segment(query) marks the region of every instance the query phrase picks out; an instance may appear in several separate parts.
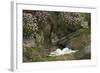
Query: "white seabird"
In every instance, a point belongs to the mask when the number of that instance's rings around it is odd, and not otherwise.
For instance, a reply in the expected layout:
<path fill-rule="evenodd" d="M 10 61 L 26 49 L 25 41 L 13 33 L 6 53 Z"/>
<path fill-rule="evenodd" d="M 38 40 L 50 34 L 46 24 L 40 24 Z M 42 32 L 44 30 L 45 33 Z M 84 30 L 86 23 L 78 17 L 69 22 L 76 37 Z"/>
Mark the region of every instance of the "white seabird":
<path fill-rule="evenodd" d="M 72 50 L 66 47 L 66 48 L 61 49 L 63 50 L 59 49 L 59 48 L 52 52 L 51 51 L 49 56 L 56 56 L 68 54 L 74 53 L 78 51 L 79 50 Z"/>
<path fill-rule="evenodd" d="M 62 55 L 62 53 L 61 49 L 57 48 L 59 49 L 54 50 L 56 51 L 50 52 L 50 56 L 55 56 Z"/>

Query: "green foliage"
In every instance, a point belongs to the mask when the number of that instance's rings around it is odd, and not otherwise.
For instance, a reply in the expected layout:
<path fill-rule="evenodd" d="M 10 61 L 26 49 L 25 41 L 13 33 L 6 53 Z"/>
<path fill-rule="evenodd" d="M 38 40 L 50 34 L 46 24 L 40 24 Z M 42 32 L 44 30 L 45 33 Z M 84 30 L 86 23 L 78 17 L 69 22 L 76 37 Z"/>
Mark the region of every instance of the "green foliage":
<path fill-rule="evenodd" d="M 72 49 L 78 49 L 78 50 L 82 49 L 89 44 L 90 44 L 90 37 L 89 37 L 91 33 L 91 14 L 89 13 L 70 12 L 61 12 L 45 11 L 39 11 L 27 10 L 23 10 L 23 40 L 27 40 L 30 38 L 35 40 L 35 42 L 34 43 L 38 46 L 35 46 L 35 48 L 30 47 L 23 49 L 23 61 L 25 62 L 42 61 L 48 61 L 63 60 L 67 60 L 80 59 L 80 52 L 78 52 L 74 54 L 60 56 L 56 57 L 52 57 L 48 56 L 48 52 L 49 52 L 49 54 L 51 49 L 52 51 L 53 47 L 58 47 L 61 45 L 55 45 L 59 42 L 57 42 L 63 38 L 65 38 L 59 43 L 63 42 L 64 45 L 67 46 Z M 90 55 L 90 53 L 88 56 L 89 59 Z M 86 58 L 86 57 L 87 56 L 83 57 Z M 54 43 L 55 41 L 55 44 Z"/>

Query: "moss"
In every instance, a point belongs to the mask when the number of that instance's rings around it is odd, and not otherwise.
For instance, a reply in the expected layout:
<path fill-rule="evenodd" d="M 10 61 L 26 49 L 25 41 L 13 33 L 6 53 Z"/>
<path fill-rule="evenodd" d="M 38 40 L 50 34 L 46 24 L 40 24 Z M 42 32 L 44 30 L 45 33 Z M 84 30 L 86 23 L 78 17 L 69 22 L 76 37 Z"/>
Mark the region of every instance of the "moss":
<path fill-rule="evenodd" d="M 67 60 L 71 60 L 75 59 L 74 56 L 73 52 L 72 54 L 68 54 L 59 56 L 48 56 L 48 54 L 44 53 L 42 53 L 42 50 L 35 48 L 26 48 L 26 50 L 24 50 L 23 55 L 23 62 L 34 62 L 47 61 L 60 61 Z"/>

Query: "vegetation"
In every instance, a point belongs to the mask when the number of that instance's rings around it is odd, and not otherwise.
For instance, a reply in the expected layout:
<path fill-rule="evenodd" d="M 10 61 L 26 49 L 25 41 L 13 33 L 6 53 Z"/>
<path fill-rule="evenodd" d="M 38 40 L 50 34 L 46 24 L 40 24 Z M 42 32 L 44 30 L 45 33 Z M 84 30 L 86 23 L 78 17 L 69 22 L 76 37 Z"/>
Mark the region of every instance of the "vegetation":
<path fill-rule="evenodd" d="M 68 60 L 73 60 L 86 59 L 90 59 L 91 57 L 91 43 L 90 45 L 91 39 L 90 41 L 91 37 L 91 14 L 89 13 L 70 12 L 62 12 L 44 11 L 39 11 L 27 10 L 23 10 L 23 62 L 30 62 L 47 61 L 51 61 Z M 64 48 L 67 47 L 74 50 L 79 50 L 78 52 L 64 55 L 62 56 L 57 56 L 53 57 L 49 56 L 50 52 L 58 48 L 64 49 L 62 48 Z"/>

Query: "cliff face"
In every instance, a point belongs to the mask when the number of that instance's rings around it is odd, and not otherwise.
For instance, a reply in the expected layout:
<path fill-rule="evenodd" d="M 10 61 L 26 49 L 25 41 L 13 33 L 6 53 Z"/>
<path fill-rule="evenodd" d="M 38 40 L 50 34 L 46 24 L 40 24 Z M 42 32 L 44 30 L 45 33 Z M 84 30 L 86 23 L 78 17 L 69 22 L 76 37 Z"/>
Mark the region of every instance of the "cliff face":
<path fill-rule="evenodd" d="M 37 53 L 36 56 L 39 56 L 40 60 L 39 58 L 40 62 L 42 59 L 41 56 L 42 55 L 48 55 L 49 52 L 56 49 L 56 48 L 60 48 L 62 49 L 66 47 L 70 47 L 68 48 L 86 52 L 86 50 L 87 46 L 89 50 L 92 48 L 88 47 L 89 46 L 91 45 L 91 27 L 91 14 L 89 13 L 67 12 L 57 12 L 41 11 L 24 10 L 23 11 L 23 48 L 24 52 L 23 53 L 24 57 L 24 61 L 28 61 L 28 59 L 30 59 L 28 52 L 29 54 L 31 51 L 31 55 L 35 56 L 35 53 L 34 51 L 38 51 L 38 55 Z M 82 57 L 86 54 L 82 52 Z M 83 50 L 84 48 L 85 50 Z M 32 61 L 34 61 L 33 59 Z M 33 47 L 33 50 L 32 49 Z"/>
<path fill-rule="evenodd" d="M 73 35 L 72 38 L 68 41 L 68 45 L 70 48 L 79 50 L 89 45 L 90 45 L 91 39 L 88 29 L 80 29 L 79 32 L 78 32 L 74 35 L 73 33 L 74 37 Z M 75 37 L 75 35 L 76 35 L 76 36 Z"/>

